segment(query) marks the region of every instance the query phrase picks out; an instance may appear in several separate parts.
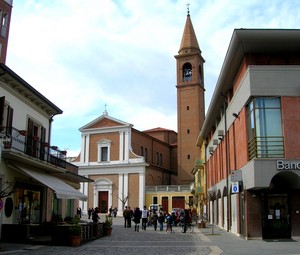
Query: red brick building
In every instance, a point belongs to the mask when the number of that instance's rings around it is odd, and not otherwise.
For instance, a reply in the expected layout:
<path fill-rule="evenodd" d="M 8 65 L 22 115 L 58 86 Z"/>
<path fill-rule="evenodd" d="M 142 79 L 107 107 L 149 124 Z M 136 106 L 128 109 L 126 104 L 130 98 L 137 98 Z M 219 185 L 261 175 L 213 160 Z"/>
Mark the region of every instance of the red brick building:
<path fill-rule="evenodd" d="M 300 135 L 299 131 L 300 119 L 300 30 L 268 29 L 235 29 L 233 34 L 215 90 L 200 134 L 201 140 L 207 142 L 205 163 L 207 179 L 209 221 L 227 230 L 247 238 L 259 238 L 270 239 L 289 238 L 300 235 Z"/>

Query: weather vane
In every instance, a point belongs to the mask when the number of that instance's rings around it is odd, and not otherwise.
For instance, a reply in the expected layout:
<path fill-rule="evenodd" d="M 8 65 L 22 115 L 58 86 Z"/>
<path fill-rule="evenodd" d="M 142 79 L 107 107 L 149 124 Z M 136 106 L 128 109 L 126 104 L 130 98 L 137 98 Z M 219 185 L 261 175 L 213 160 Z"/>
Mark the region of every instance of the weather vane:
<path fill-rule="evenodd" d="M 187 8 L 187 14 L 188 16 L 190 12 L 189 9 L 190 3 L 189 2 L 186 4 Z"/>

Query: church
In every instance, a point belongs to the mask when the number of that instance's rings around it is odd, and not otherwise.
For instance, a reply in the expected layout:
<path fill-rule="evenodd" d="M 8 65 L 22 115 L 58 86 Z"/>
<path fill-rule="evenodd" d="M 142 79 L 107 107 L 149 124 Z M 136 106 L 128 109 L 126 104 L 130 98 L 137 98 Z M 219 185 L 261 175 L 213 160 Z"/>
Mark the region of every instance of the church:
<path fill-rule="evenodd" d="M 175 57 L 176 61 L 177 91 L 177 110 L 178 132 L 158 127 L 144 131 L 135 130 L 132 124 L 111 116 L 110 117 L 106 109 L 102 115 L 88 123 L 79 129 L 81 133 L 81 150 L 80 154 L 73 163 L 79 167 L 79 174 L 93 180 L 93 183 L 82 183 L 81 190 L 88 197 L 88 201 L 80 204 L 83 211 L 97 207 L 101 213 L 107 213 L 110 207 L 117 208 L 120 215 L 125 206 L 140 207 L 154 203 L 162 204 L 165 211 L 169 212 L 175 207 L 185 208 L 194 200 L 191 192 L 193 188 L 194 177 L 192 173 L 195 165 L 200 156 L 200 149 L 196 144 L 197 137 L 204 121 L 204 83 L 203 68 L 204 62 L 188 10 L 181 42 L 178 53 Z"/>

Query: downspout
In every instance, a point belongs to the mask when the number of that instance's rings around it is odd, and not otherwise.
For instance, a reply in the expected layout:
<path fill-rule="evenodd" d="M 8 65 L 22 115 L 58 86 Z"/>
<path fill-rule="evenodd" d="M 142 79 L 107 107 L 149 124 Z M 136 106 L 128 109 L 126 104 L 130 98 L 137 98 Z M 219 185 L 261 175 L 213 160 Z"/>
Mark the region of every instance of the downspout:
<path fill-rule="evenodd" d="M 229 194 L 230 196 L 229 187 L 229 167 L 228 150 L 228 142 L 229 134 L 227 131 L 227 120 L 226 107 L 226 103 L 227 97 L 221 93 L 221 97 L 222 95 L 225 99 L 224 104 L 224 120 L 225 138 L 225 149 L 226 167 L 226 177 L 227 195 L 227 232 L 229 232 L 229 204 Z"/>

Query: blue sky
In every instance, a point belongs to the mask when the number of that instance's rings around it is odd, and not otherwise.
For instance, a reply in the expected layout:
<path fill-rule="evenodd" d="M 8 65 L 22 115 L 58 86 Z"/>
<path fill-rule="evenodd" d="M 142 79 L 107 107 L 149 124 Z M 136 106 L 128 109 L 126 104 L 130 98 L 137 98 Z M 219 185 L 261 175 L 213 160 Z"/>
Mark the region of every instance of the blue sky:
<path fill-rule="evenodd" d="M 178 52 L 186 19 L 186 0 L 84 0 L 14 0 L 6 65 L 10 68 L 56 105 L 63 110 L 63 114 L 54 118 L 51 144 L 68 151 L 68 156 L 78 155 L 81 143 L 79 128 L 102 115 L 107 103 L 108 115 L 121 120 L 133 124 L 136 129 L 141 130 L 162 127 L 177 131 L 176 86 L 176 62 L 174 56 Z M 300 0 L 244 0 L 206 0 L 200 1 L 190 0 L 190 13 L 194 28 L 205 62 L 204 70 L 205 82 L 205 100 L 207 109 L 221 69 L 234 28 L 300 28 Z"/>

